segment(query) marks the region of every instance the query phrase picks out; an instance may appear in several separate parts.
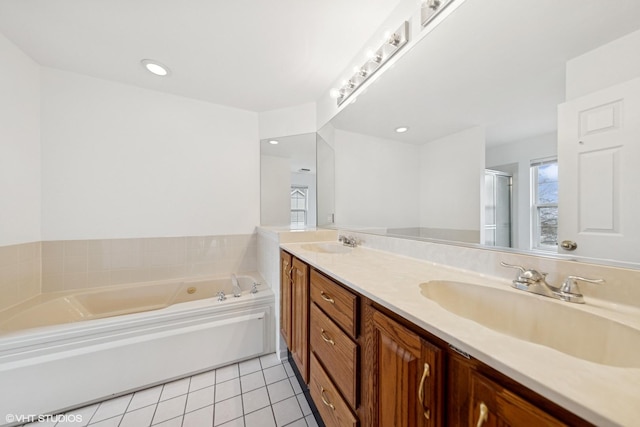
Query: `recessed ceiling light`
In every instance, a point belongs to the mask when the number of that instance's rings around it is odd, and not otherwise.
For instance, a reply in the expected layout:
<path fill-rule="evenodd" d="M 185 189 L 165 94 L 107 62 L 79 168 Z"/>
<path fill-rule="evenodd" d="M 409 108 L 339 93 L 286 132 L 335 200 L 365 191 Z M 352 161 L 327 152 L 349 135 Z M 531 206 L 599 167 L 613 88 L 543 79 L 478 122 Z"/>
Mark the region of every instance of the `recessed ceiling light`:
<path fill-rule="evenodd" d="M 403 133 L 407 131 L 408 131 L 408 127 L 397 127 L 395 130 L 395 132 L 399 133 Z"/>
<path fill-rule="evenodd" d="M 269 140 L 268 142 L 273 145 L 276 145 L 280 142 L 276 140 Z"/>
<path fill-rule="evenodd" d="M 143 59 L 141 62 L 145 69 L 157 76 L 168 76 L 170 72 L 168 67 L 156 61 L 147 59 Z"/>

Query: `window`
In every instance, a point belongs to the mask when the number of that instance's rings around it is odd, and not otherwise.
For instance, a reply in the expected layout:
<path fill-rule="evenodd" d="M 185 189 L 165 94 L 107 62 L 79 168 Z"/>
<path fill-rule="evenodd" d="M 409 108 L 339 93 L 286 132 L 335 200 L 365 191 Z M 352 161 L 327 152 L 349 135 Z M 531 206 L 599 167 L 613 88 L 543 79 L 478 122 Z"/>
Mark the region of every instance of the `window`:
<path fill-rule="evenodd" d="M 533 249 L 556 251 L 557 247 L 558 215 L 558 169 L 557 158 L 533 161 L 531 164 L 532 200 L 532 240 L 531 245 Z"/>
<path fill-rule="evenodd" d="M 291 226 L 298 228 L 305 227 L 307 222 L 308 191 L 308 187 L 298 186 L 291 186 Z"/>

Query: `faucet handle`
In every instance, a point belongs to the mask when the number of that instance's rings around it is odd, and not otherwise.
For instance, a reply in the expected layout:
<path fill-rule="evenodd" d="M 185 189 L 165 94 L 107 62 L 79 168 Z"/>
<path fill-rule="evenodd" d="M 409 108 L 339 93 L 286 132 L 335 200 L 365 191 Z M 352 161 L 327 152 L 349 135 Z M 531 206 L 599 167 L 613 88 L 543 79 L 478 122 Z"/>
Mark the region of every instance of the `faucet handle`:
<path fill-rule="evenodd" d="M 519 269 L 520 271 L 516 279 L 516 281 L 530 284 L 541 281 L 545 281 L 545 279 L 548 273 L 541 273 L 533 269 L 526 269 L 522 266 L 509 264 L 501 261 L 501 265 L 504 267 Z"/>
<path fill-rule="evenodd" d="M 576 294 L 581 294 L 578 286 L 577 281 L 582 281 L 584 282 L 598 284 L 605 283 L 605 279 L 590 279 L 578 276 L 569 275 L 563 282 L 560 288 L 561 293 Z"/>

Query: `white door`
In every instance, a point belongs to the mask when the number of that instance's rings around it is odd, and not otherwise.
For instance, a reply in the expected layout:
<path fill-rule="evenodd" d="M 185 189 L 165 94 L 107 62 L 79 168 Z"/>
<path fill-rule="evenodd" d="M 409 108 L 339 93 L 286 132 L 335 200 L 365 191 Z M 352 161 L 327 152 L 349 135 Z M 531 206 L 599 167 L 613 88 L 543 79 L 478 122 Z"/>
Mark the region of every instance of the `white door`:
<path fill-rule="evenodd" d="M 558 158 L 559 192 L 558 240 L 560 253 L 570 253 L 580 256 L 640 263 L 640 77 L 585 96 L 559 106 L 558 125 Z M 560 244 L 564 239 L 577 243 L 577 247 L 572 253 L 562 248 Z"/>

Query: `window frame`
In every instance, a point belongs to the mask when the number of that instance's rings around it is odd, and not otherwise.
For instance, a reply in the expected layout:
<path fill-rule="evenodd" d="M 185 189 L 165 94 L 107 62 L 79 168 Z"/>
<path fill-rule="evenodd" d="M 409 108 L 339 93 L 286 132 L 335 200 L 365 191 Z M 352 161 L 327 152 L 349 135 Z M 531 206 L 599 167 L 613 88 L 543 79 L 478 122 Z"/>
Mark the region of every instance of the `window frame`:
<path fill-rule="evenodd" d="M 304 209 L 290 209 L 290 217 L 294 213 L 298 214 L 302 212 L 304 220 L 302 224 L 298 221 L 294 223 L 291 219 L 290 224 L 291 228 L 302 228 L 306 227 L 308 220 L 309 193 L 308 186 L 300 185 L 291 185 L 290 200 L 291 201 L 295 192 L 301 192 L 304 196 Z"/>
<path fill-rule="evenodd" d="M 558 248 L 557 240 L 555 245 L 541 244 L 541 218 L 540 211 L 545 208 L 555 208 L 557 213 L 558 207 L 558 202 L 552 203 L 539 203 L 539 167 L 551 164 L 558 164 L 557 156 L 548 158 L 538 159 L 530 161 L 530 168 L 531 184 L 530 189 L 531 225 L 530 230 L 531 234 L 530 239 L 530 249 L 548 252 L 557 252 Z"/>

